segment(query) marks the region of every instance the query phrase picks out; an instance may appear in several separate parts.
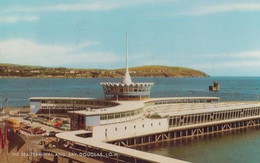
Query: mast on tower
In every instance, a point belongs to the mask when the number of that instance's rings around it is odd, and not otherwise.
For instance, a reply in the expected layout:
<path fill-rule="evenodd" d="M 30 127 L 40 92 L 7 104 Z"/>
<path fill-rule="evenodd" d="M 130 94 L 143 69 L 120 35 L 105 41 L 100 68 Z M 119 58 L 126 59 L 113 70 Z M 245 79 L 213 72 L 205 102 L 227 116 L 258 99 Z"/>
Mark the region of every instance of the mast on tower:
<path fill-rule="evenodd" d="M 139 82 L 133 83 L 131 79 L 131 77 L 129 73 L 128 60 L 128 37 L 126 32 L 126 66 L 125 75 L 122 80 L 121 82 L 103 82 L 99 83 L 102 85 L 104 91 L 104 95 L 106 100 L 117 100 L 115 101 L 122 100 L 141 100 L 145 99 L 150 98 L 150 95 L 151 89 L 154 83 L 150 82 Z"/>
<path fill-rule="evenodd" d="M 126 70 L 125 75 L 122 82 L 124 84 L 130 85 L 132 82 L 131 77 L 129 73 L 128 64 L 128 36 L 126 32 Z"/>

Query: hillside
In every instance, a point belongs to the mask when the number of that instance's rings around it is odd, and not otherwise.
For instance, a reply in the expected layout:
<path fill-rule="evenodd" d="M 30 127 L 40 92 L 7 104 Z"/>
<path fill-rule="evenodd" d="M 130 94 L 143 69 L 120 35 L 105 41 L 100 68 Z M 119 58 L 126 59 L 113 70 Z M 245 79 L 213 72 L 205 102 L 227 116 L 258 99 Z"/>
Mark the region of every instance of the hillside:
<path fill-rule="evenodd" d="M 29 66 L 10 64 L 0 64 L 0 77 L 38 77 L 45 78 L 50 77 L 80 78 L 120 78 L 125 74 L 125 69 L 116 69 L 112 70 L 98 69 L 75 69 L 59 67 L 55 68 L 42 67 L 38 66 Z M 180 67 L 158 66 L 142 66 L 140 67 L 134 67 L 129 69 L 130 73 L 132 77 L 209 77 L 206 73 L 196 70 L 187 68 Z"/>

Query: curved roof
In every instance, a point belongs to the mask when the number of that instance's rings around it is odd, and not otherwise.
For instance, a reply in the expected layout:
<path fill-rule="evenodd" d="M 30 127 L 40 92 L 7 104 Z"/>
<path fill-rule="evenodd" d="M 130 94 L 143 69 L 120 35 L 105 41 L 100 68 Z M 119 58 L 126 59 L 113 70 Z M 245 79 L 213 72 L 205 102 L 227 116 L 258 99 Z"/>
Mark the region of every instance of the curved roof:
<path fill-rule="evenodd" d="M 100 84 L 103 86 L 151 86 L 155 83 L 149 82 L 140 82 L 128 84 L 117 82 L 101 82 Z"/>

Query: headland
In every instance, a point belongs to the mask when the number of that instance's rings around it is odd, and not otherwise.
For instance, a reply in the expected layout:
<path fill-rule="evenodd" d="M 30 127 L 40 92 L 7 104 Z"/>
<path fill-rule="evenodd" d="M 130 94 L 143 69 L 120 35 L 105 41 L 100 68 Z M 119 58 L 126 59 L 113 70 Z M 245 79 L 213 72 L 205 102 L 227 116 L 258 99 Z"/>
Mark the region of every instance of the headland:
<path fill-rule="evenodd" d="M 28 77 L 35 78 L 121 78 L 124 74 L 124 69 L 113 69 L 109 70 L 105 69 L 79 69 L 60 67 L 53 68 L 49 67 L 31 66 L 20 65 L 12 64 L 0 64 L 0 77 L 15 78 L 24 78 Z M 208 77 L 209 75 L 201 71 L 188 68 L 181 67 L 177 67 L 153 65 L 145 66 L 135 67 L 129 68 L 129 72 L 132 77 Z"/>

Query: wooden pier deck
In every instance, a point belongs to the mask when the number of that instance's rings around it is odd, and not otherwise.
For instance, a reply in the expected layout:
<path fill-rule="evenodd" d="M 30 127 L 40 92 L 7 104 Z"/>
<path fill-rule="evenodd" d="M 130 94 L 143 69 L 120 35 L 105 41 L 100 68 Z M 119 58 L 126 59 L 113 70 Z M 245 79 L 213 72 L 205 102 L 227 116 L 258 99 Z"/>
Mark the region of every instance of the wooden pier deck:
<path fill-rule="evenodd" d="M 98 151 L 103 152 L 110 152 L 115 154 L 113 158 L 111 158 L 110 162 L 131 162 L 136 163 L 140 162 L 145 163 L 156 162 L 161 163 L 159 162 L 166 163 L 185 163 L 185 161 L 180 160 L 163 156 L 137 150 L 119 146 L 114 145 L 103 142 L 98 141 L 92 138 L 82 138 L 75 135 L 82 134 L 84 134 L 88 131 L 82 130 L 78 130 L 80 131 L 75 131 L 64 133 L 60 133 L 56 135 L 60 139 L 69 141 L 82 146 L 80 147 L 85 147 L 85 151 L 87 152 L 89 148 L 92 149 L 98 149 Z M 106 158 L 104 159 L 108 159 L 110 158 Z"/>

